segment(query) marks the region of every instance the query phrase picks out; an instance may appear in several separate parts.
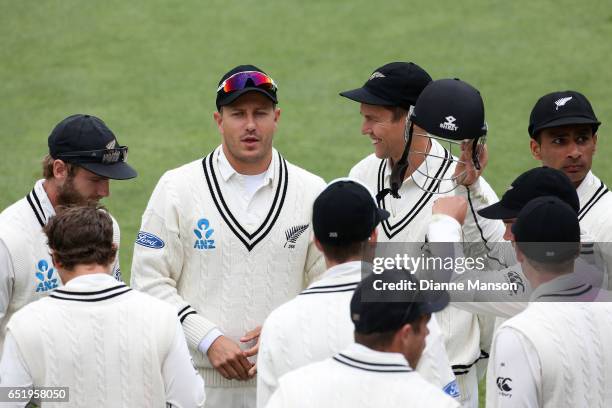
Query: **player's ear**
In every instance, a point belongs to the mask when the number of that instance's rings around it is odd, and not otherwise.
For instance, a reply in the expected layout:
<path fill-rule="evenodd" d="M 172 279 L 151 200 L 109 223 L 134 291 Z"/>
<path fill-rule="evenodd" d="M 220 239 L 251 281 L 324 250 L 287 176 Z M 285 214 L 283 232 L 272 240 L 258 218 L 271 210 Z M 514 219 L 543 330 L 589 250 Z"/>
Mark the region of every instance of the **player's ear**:
<path fill-rule="evenodd" d="M 223 122 L 222 112 L 216 111 L 213 113 L 213 117 L 218 127 L 220 133 L 223 134 L 222 122 Z M 223 109 L 223 107 L 220 108 Z"/>
<path fill-rule="evenodd" d="M 56 256 L 54 252 L 52 252 L 50 253 L 52 261 L 52 262 L 55 268 L 58 269 L 63 268 L 62 264 L 61 263 Z"/>
<path fill-rule="evenodd" d="M 400 328 L 396 334 L 401 342 L 403 348 L 409 347 L 413 341 L 414 335 L 416 333 L 414 325 L 418 324 L 418 321 L 413 323 L 409 323 L 405 324 Z"/>
<path fill-rule="evenodd" d="M 369 242 L 372 243 L 376 243 L 377 241 L 378 235 L 377 228 L 374 228 L 374 229 L 371 234 L 369 238 Z"/>
<path fill-rule="evenodd" d="M 539 142 L 535 139 L 531 137 L 530 144 L 530 149 L 533 156 L 536 160 L 541 160 L 541 146 Z"/>
<path fill-rule="evenodd" d="M 274 110 L 274 120 L 277 125 L 280 118 L 281 112 L 280 108 L 275 107 Z"/>
<path fill-rule="evenodd" d="M 596 151 L 597 141 L 597 133 L 594 133 L 592 137 L 594 146 L 593 149 L 593 153 L 597 152 Z"/>
<path fill-rule="evenodd" d="M 323 247 L 320 242 L 316 237 L 313 237 L 313 240 L 316 247 L 322 254 L 323 252 Z"/>
<path fill-rule="evenodd" d="M 54 160 L 53 165 L 53 177 L 58 180 L 63 180 L 67 178 L 68 176 L 69 171 L 67 163 L 66 163 L 62 160 L 56 159 L 58 160 Z"/>

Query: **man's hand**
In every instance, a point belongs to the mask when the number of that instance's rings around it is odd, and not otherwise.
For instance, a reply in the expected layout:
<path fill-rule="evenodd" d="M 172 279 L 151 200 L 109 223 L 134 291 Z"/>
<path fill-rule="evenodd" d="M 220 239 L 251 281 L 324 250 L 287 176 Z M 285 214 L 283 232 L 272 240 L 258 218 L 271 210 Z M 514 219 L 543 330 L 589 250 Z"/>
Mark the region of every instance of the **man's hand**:
<path fill-rule="evenodd" d="M 239 345 L 225 336 L 220 336 L 215 340 L 207 351 L 207 355 L 213 367 L 220 372 L 223 377 L 227 379 L 247 380 L 250 378 L 249 373 L 253 365 L 247 359 L 244 352 L 240 349 Z"/>
<path fill-rule="evenodd" d="M 241 343 L 247 343 L 256 340 L 256 344 L 252 347 L 248 349 L 243 352 L 246 357 L 250 357 L 254 356 L 258 353 L 259 347 L 260 335 L 262 326 L 257 326 L 256 328 L 246 333 L 240 340 Z M 250 369 L 248 373 L 249 377 L 253 377 L 257 372 L 257 366 L 255 363 Z"/>
<path fill-rule="evenodd" d="M 464 197 L 458 196 L 449 196 L 447 197 L 443 197 L 436 200 L 435 201 L 432 208 L 432 214 L 442 214 L 447 215 L 453 218 L 463 225 L 466 217 L 467 209 L 467 201 Z"/>
<path fill-rule="evenodd" d="M 473 141 L 467 142 L 465 141 L 461 143 L 461 155 L 455 169 L 454 176 L 456 179 L 457 184 L 466 186 L 466 187 L 476 182 L 484 170 L 488 162 L 488 153 L 486 145 L 477 145 L 478 159 L 480 166 L 480 170 L 477 170 L 474 165 L 472 157 Z"/>

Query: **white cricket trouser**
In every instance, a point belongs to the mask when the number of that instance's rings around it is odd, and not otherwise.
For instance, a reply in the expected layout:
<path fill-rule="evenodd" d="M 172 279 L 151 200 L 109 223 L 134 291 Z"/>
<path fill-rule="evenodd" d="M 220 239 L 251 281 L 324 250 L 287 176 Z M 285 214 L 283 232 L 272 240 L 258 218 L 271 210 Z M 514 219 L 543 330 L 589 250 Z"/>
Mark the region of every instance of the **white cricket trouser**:
<path fill-rule="evenodd" d="M 478 408 L 478 375 L 477 370 L 475 366 L 473 366 L 468 373 L 456 376 L 458 385 L 461 393 L 461 397 L 460 402 L 462 408 Z M 208 398 L 208 392 L 207 395 Z"/>
<path fill-rule="evenodd" d="M 256 408 L 256 387 L 215 387 L 205 386 L 206 397 L 205 408 Z"/>

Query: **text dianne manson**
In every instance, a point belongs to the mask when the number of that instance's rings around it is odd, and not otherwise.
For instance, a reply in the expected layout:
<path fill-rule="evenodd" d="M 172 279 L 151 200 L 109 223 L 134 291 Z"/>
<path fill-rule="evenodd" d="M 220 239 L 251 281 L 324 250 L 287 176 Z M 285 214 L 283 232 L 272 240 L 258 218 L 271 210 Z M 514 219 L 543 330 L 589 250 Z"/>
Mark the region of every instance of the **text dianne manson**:
<path fill-rule="evenodd" d="M 497 282 L 482 282 L 479 280 L 468 280 L 467 283 L 463 282 L 438 282 L 431 280 L 421 280 L 418 282 L 420 290 L 435 290 L 458 291 L 472 290 L 491 291 L 504 291 L 511 290 L 515 291 L 519 289 L 517 283 Z M 407 291 L 416 290 L 416 282 L 407 280 L 402 280 L 399 282 L 384 282 L 381 280 L 375 280 L 373 287 L 376 290 Z"/>

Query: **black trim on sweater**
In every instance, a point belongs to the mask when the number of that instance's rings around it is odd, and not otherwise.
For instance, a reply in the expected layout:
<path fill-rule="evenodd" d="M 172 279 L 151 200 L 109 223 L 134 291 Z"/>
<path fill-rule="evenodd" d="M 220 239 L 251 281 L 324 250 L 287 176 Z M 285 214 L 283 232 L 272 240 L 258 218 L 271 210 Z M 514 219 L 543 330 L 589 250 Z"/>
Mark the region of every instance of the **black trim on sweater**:
<path fill-rule="evenodd" d="M 340 285 L 323 286 L 315 287 L 302 291 L 299 295 L 320 294 L 336 293 L 354 291 L 358 285 L 359 281 L 354 283 L 351 283 Z"/>
<path fill-rule="evenodd" d="M 579 214 L 579 221 L 581 221 L 587 214 L 604 195 L 610 191 L 608 189 L 602 181 L 600 181 L 600 186 L 586 204 L 580 209 Z"/>
<path fill-rule="evenodd" d="M 216 149 L 202 160 L 203 168 L 210 194 L 219 213 L 225 222 L 238 239 L 244 244 L 248 251 L 251 251 L 262 239 L 266 237 L 274 225 L 282 210 L 286 196 L 288 184 L 288 173 L 287 164 L 283 157 L 278 152 L 279 166 L 278 175 L 279 179 L 277 185 L 273 201 L 269 211 L 261 225 L 253 234 L 249 234 L 237 220 L 229 208 L 224 198 L 215 172 L 213 159 L 218 149 Z"/>
<path fill-rule="evenodd" d="M 80 295 L 85 296 L 96 295 L 105 293 L 122 288 L 126 287 L 126 285 L 125 284 L 122 284 L 109 288 L 97 291 L 89 291 L 85 292 L 81 291 L 69 291 L 62 289 L 57 289 L 53 292 L 57 293 L 69 295 Z"/>
<path fill-rule="evenodd" d="M 445 175 L 452 163 L 452 159 L 450 159 L 450 153 L 444 148 L 444 158 L 437 171 L 433 179 L 428 186 L 428 191 L 424 191 L 419 199 L 403 218 L 396 223 L 392 225 L 389 218 L 381 222 L 384 231 L 386 236 L 391 239 L 406 228 L 410 223 L 420 212 L 430 200 L 434 193 L 431 191 L 436 191 L 439 187 L 441 183 L 441 177 Z M 384 176 L 387 159 L 383 159 L 379 167 L 377 192 L 380 192 L 384 187 Z M 384 198 L 378 203 L 382 208 L 386 209 Z"/>
<path fill-rule="evenodd" d="M 408 365 L 404 364 L 394 364 L 376 363 L 365 361 L 359 360 L 345 355 L 340 353 L 332 357 L 336 361 L 350 367 L 355 368 L 366 371 L 385 373 L 409 373 L 413 371 Z"/>
<path fill-rule="evenodd" d="M 49 297 L 62 300 L 74 301 L 87 302 L 96 302 L 110 299 L 124 294 L 133 290 L 131 288 L 125 287 L 126 288 L 124 291 L 115 293 L 102 297 L 93 297 L 85 296 L 78 298 L 66 297 L 62 296 L 58 296 L 57 290 L 51 293 Z M 77 296 L 81 294 L 78 292 L 70 292 L 64 291 L 64 293 L 68 293 L 73 296 Z"/>
<path fill-rule="evenodd" d="M 41 217 L 41 216 L 38 212 L 30 196 L 30 194 L 29 193 L 26 197 L 26 199 L 38 221 L 41 227 L 44 227 L 45 225 L 44 221 Z"/>

